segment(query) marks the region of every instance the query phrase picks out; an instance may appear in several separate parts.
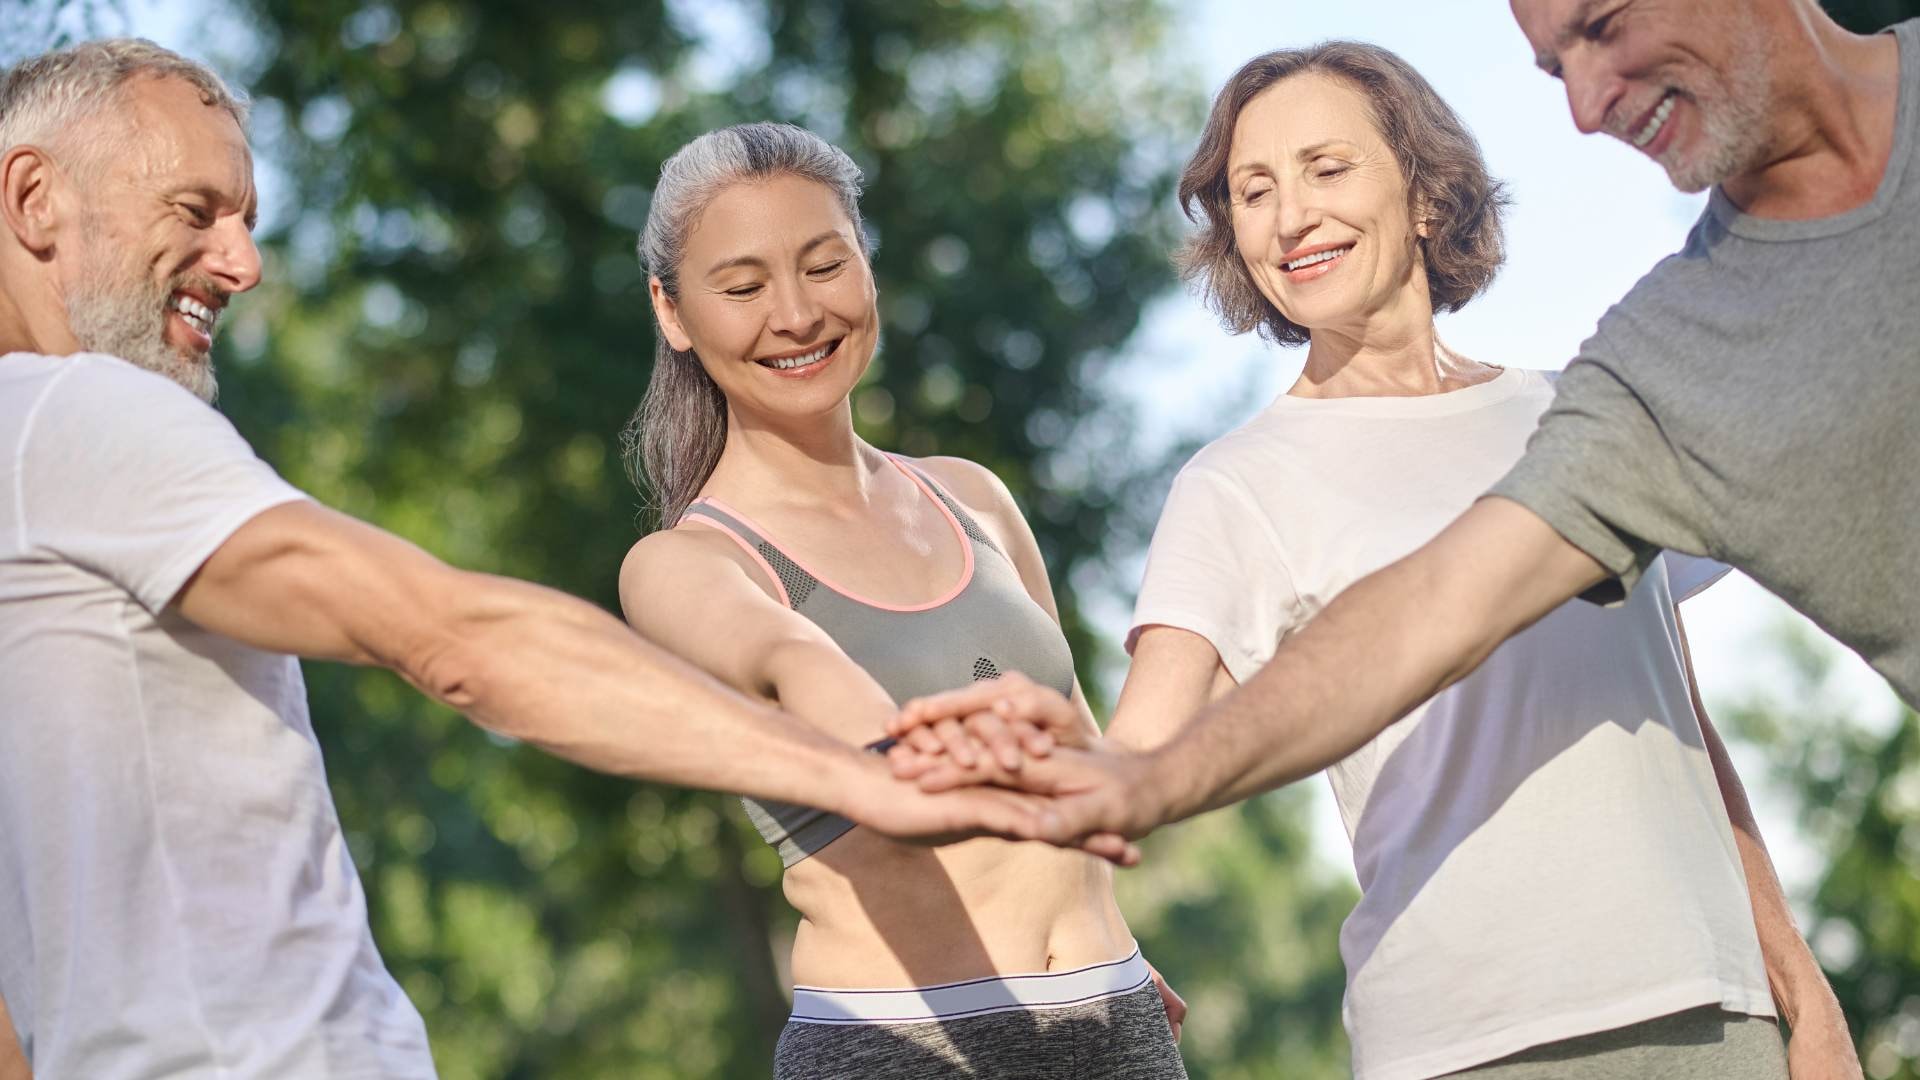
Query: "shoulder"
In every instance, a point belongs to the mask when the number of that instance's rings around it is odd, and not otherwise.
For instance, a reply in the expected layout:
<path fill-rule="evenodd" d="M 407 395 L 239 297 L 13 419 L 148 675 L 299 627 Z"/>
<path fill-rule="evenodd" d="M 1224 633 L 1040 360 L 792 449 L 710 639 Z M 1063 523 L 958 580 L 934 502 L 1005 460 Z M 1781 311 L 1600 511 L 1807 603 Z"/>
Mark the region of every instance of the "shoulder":
<path fill-rule="evenodd" d="M 638 613 L 640 597 L 660 599 L 703 592 L 726 580 L 736 583 L 757 582 L 754 563 L 738 543 L 720 530 L 702 525 L 684 523 L 674 528 L 650 533 L 634 543 L 623 560 L 619 576 L 619 593 L 630 620 Z"/>
<path fill-rule="evenodd" d="M 145 443 L 148 452 L 163 456 L 196 456 L 218 448 L 251 457 L 251 450 L 223 413 L 171 380 L 110 355 L 83 353 L 64 357 L 36 358 L 49 362 L 28 380 L 38 384 L 33 407 L 35 442 L 55 439 L 104 452 L 134 441 Z"/>
<path fill-rule="evenodd" d="M 991 469 L 967 459 L 949 456 L 934 456 L 922 458 L 898 458 L 905 463 L 918 468 L 929 476 L 966 510 L 1000 535 L 1019 535 L 1026 528 L 1024 518 L 1008 487 Z"/>
<path fill-rule="evenodd" d="M 941 484 L 954 498 L 970 509 L 985 509 L 1001 502 L 1011 502 L 1012 496 L 1004 483 L 991 469 L 970 460 L 952 456 L 937 456 L 914 458 L 898 456 L 902 462 L 918 468 Z"/>

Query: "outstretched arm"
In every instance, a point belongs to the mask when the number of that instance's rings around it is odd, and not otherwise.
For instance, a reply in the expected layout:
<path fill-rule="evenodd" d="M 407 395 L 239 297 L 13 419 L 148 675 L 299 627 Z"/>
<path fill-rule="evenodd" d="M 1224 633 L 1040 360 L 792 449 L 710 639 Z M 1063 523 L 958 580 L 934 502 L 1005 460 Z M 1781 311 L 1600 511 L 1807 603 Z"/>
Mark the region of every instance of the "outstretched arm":
<path fill-rule="evenodd" d="M 1168 784 L 1164 820 L 1176 820 L 1250 797 L 1317 772 L 1353 752 L 1407 712 L 1476 668 L 1500 643 L 1605 576 L 1602 568 L 1530 511 L 1508 500 L 1486 497 L 1420 550 L 1354 584 L 1278 650 L 1274 658 L 1243 686 L 1215 704 L 1158 754 L 1153 772 Z"/>
<path fill-rule="evenodd" d="M 730 690 L 696 668 L 650 645 L 600 608 L 556 591 L 510 579 L 458 571 L 393 535 L 318 505 L 301 502 L 270 508 L 241 527 L 211 556 L 174 600 L 186 618 L 209 630 L 270 651 L 387 667 L 490 731 L 526 742 L 602 772 L 692 786 L 726 790 L 823 807 L 864 822 L 893 815 L 896 826 L 940 832 L 981 827 L 1018 834 L 1030 827 L 1017 803 L 939 804 L 912 821 L 889 805 L 896 789 L 878 762 Z"/>
<path fill-rule="evenodd" d="M 1060 751 L 1019 771 L 1020 786 L 1054 796 L 1041 827 L 1044 838 L 1104 853 L 1161 825 L 1220 807 L 1305 777 L 1345 757 L 1420 703 L 1474 669 L 1499 643 L 1604 577 L 1602 568 L 1520 504 L 1492 496 L 1477 503 L 1425 547 L 1353 585 L 1281 646 L 1271 661 L 1241 687 L 1210 706 L 1165 747 L 1148 754 Z"/>
<path fill-rule="evenodd" d="M 1783 1020 L 1791 1030 L 1789 1061 L 1792 1080 L 1859 1080 L 1862 1072 L 1843 1012 L 1823 972 L 1797 926 L 1743 786 L 1724 743 L 1709 718 L 1700 697 L 1683 625 L 1680 638 L 1691 699 L 1739 851 L 1768 980 Z"/>

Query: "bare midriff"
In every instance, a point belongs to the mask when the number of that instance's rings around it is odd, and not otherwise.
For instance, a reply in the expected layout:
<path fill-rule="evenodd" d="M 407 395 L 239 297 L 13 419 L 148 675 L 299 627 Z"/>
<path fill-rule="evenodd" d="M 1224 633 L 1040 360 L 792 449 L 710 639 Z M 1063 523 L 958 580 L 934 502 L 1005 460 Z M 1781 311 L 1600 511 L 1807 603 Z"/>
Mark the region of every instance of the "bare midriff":
<path fill-rule="evenodd" d="M 901 844 L 857 828 L 785 872 L 784 891 L 801 916 L 792 954 L 792 977 L 797 984 L 828 988 L 899 988 L 925 986 L 986 977 L 1074 969 L 1126 957 L 1134 942 L 1113 900 L 1110 867 L 1091 856 L 1037 844 L 978 839 L 935 849 Z"/>

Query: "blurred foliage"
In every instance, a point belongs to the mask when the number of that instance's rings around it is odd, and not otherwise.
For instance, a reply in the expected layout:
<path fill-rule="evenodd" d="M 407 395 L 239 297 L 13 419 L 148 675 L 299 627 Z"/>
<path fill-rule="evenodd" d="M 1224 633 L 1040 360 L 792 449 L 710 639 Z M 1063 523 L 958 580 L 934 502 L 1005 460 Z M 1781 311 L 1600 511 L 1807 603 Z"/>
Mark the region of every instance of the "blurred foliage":
<path fill-rule="evenodd" d="M 1803 836 L 1822 857 L 1824 868 L 1810 896 L 1800 898 L 1807 936 L 1847 1014 L 1869 1080 L 1920 1080 L 1920 716 L 1902 706 L 1889 690 L 1863 707 L 1842 691 L 1835 664 L 1836 647 L 1796 628 L 1780 635 L 1781 668 L 1789 675 L 1785 687 L 1713 710 L 1736 735 L 1765 754 L 1772 778 L 1798 809 Z"/>
<path fill-rule="evenodd" d="M 653 330 L 633 245 L 661 159 L 700 131 L 741 119 L 791 119 L 835 140 L 866 168 L 886 342 L 855 402 L 862 433 L 879 445 L 913 454 L 957 453 L 994 467 L 1023 502 L 1040 538 L 1083 671 L 1099 654 L 1074 597 L 1107 574 L 1103 558 L 1137 548 L 1171 464 L 1133 453 L 1131 417 L 1102 388 L 1145 303 L 1171 285 L 1171 171 L 1201 121 L 1204 98 L 1172 59 L 1163 0 L 1085 4 L 1048 0 L 494 1 L 232 0 L 202 15 L 210 57 L 255 96 L 254 138 L 264 180 L 266 285 L 234 307 L 220 345 L 224 408 L 267 459 L 323 501 L 392 529 L 458 564 L 543 581 L 615 608 L 615 572 L 635 534 L 639 498 L 623 481 L 614 438 L 646 385 Z M 778 894 L 779 865 L 727 799 L 601 778 L 479 732 L 384 672 L 309 665 L 312 710 L 384 956 L 426 1018 L 446 1078 L 761 1077 L 787 1008 L 781 972 L 794 918 Z M 1352 891 L 1309 868 L 1297 797 L 1225 813 L 1156 849 L 1156 868 L 1124 876 L 1143 944 L 1197 1004 L 1190 1055 L 1196 1076 L 1343 1075 L 1336 931 Z M 115 0 L 80 0 L 66 9 L 114 10 Z"/>

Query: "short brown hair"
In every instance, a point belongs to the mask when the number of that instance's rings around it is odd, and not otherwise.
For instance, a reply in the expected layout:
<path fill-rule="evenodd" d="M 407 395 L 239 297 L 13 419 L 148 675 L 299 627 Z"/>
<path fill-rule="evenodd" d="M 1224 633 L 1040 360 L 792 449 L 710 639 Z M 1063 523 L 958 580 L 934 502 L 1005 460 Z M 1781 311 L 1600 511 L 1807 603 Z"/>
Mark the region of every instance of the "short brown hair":
<path fill-rule="evenodd" d="M 1178 191 L 1183 213 L 1202 228 L 1182 246 L 1177 258 L 1182 277 L 1199 285 L 1204 300 L 1235 334 L 1256 330 L 1279 345 L 1304 344 L 1309 332 L 1290 321 L 1259 291 L 1236 249 L 1231 221 L 1228 161 L 1236 121 L 1248 103 L 1265 90 L 1294 75 L 1317 71 L 1349 82 L 1368 100 L 1373 116 L 1408 185 L 1411 207 L 1425 206 L 1429 232 L 1424 247 L 1424 261 L 1433 310 L 1457 311 L 1490 283 L 1504 257 L 1501 216 L 1508 201 L 1503 185 L 1488 175 L 1477 141 L 1423 77 L 1396 54 L 1372 44 L 1331 40 L 1306 48 L 1273 51 L 1248 61 L 1228 81 L 1216 97 L 1197 148 L 1182 173 Z"/>

